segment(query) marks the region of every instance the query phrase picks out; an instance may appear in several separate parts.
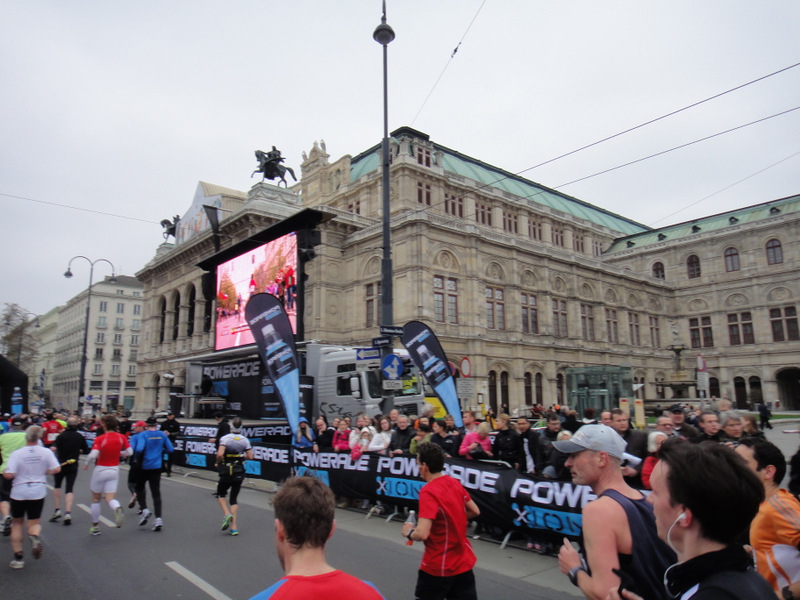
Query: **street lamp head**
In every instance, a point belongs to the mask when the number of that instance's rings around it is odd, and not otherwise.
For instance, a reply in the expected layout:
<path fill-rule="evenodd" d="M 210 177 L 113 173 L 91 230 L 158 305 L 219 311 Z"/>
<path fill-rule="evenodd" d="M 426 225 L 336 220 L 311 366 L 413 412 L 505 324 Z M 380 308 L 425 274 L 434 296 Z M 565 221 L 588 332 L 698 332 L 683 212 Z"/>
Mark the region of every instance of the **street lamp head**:
<path fill-rule="evenodd" d="M 74 275 L 73 274 L 70 267 L 69 266 L 67 270 L 64 274 L 64 277 L 69 279 L 70 278 Z"/>
<path fill-rule="evenodd" d="M 391 26 L 388 25 L 384 16 L 381 23 L 376 28 L 373 34 L 373 39 L 383 46 L 386 46 L 395 39 L 395 34 Z"/>

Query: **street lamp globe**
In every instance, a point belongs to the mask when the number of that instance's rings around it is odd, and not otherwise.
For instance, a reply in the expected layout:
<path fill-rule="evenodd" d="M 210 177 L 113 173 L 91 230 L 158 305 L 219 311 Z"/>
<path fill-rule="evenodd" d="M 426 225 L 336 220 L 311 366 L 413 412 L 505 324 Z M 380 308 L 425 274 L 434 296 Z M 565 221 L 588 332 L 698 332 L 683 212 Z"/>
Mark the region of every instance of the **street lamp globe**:
<path fill-rule="evenodd" d="M 395 34 L 391 26 L 386 23 L 385 14 L 382 18 L 382 22 L 376 28 L 373 34 L 373 39 L 381 45 L 386 46 L 395 39 Z"/>

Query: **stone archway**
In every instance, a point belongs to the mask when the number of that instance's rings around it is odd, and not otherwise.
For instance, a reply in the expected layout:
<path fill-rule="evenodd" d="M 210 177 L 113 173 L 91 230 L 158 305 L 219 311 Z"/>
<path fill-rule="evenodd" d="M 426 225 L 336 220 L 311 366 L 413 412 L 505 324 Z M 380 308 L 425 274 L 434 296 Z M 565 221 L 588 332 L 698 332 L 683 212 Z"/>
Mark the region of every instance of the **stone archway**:
<path fill-rule="evenodd" d="M 792 410 L 800 410 L 800 368 L 788 368 L 780 371 L 776 374 L 776 380 L 778 387 L 778 391 L 781 408 Z M 769 402 L 769 398 L 765 399 Z"/>

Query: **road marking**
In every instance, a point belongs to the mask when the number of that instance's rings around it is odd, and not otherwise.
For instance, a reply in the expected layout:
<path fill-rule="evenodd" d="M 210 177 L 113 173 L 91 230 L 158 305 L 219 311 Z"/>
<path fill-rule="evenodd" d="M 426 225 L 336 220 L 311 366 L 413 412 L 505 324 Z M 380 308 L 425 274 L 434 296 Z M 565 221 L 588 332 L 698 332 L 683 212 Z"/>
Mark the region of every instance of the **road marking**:
<path fill-rule="evenodd" d="M 101 515 L 100 518 L 100 522 L 109 527 L 116 528 L 116 523 L 106 518 Z M 91 511 L 90 507 L 89 507 L 84 504 L 77 504 L 77 506 L 83 510 L 88 514 L 91 515 Z"/>
<path fill-rule="evenodd" d="M 188 581 L 203 591 L 216 600 L 232 600 L 232 599 L 178 563 L 173 561 L 173 562 L 164 563 Z"/>

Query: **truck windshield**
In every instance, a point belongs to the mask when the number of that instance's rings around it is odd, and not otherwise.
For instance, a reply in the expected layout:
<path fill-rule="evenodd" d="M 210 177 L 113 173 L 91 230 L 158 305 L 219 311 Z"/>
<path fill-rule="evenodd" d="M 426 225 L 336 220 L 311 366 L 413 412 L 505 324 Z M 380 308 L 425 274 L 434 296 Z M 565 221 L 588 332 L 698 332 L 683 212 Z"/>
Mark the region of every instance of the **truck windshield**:
<path fill-rule="evenodd" d="M 403 383 L 403 388 L 394 393 L 399 396 L 412 396 L 421 394 L 421 388 L 418 369 L 414 367 L 401 378 Z M 375 398 L 382 398 L 382 385 L 380 375 L 380 371 L 366 371 L 368 392 L 370 397 Z"/>

